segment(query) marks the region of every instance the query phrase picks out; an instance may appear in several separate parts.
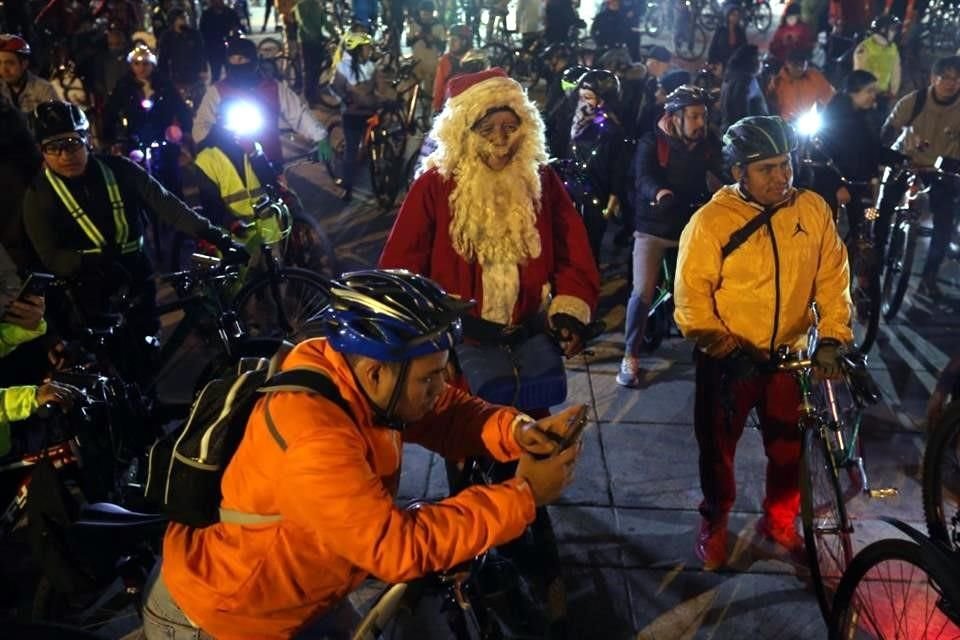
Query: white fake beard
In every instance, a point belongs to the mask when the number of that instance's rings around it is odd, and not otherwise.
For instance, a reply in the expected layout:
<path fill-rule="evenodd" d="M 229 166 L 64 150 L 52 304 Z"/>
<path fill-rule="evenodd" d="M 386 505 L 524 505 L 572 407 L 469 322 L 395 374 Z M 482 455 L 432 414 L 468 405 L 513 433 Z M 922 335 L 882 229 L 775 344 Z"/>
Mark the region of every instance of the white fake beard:
<path fill-rule="evenodd" d="M 478 135 L 468 135 L 466 143 L 469 147 L 455 173 L 456 186 L 451 196 L 451 221 L 449 230 L 455 251 L 470 263 L 515 265 L 540 255 L 542 246 L 536 223 L 539 208 L 540 190 L 539 168 L 534 149 L 525 139 L 520 139 L 513 157 L 507 167 L 500 171 L 491 170 L 481 159 L 481 153 L 492 153 L 491 146 Z"/>

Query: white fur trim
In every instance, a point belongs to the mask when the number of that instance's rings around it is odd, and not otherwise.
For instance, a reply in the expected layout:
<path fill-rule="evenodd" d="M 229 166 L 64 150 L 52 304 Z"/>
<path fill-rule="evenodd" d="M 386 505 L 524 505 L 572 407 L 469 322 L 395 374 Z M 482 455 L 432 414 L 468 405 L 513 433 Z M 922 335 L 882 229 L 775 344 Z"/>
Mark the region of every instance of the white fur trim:
<path fill-rule="evenodd" d="M 503 324 L 512 324 L 513 311 L 519 295 L 519 270 L 516 264 L 501 264 L 482 264 L 482 303 L 481 317 L 486 320 Z"/>
<path fill-rule="evenodd" d="M 528 98 L 523 88 L 515 79 L 502 77 L 493 77 L 472 86 L 448 101 L 450 108 L 465 115 L 467 121 L 471 126 L 479 120 L 491 109 L 499 107 L 509 107 L 519 116 L 524 112 Z"/>
<path fill-rule="evenodd" d="M 591 319 L 591 311 L 589 305 L 581 299 L 570 295 L 558 295 L 553 298 L 550 306 L 548 315 L 551 317 L 558 313 L 564 313 L 573 317 L 585 324 L 589 323 Z"/>

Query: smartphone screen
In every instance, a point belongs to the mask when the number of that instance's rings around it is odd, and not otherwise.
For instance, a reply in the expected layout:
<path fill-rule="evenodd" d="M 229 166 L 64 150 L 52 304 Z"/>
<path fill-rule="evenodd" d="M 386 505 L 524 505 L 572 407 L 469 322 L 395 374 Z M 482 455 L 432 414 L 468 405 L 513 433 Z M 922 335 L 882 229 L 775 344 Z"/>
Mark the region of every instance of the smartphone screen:
<path fill-rule="evenodd" d="M 560 445 L 560 452 L 577 443 L 587 423 L 587 406 L 583 405 L 571 418 L 568 424 L 567 431 Z"/>
<path fill-rule="evenodd" d="M 55 278 L 53 275 L 44 273 L 31 273 L 26 280 L 17 296 L 17 300 L 23 300 L 29 296 L 40 296 L 44 295 L 48 287 Z"/>

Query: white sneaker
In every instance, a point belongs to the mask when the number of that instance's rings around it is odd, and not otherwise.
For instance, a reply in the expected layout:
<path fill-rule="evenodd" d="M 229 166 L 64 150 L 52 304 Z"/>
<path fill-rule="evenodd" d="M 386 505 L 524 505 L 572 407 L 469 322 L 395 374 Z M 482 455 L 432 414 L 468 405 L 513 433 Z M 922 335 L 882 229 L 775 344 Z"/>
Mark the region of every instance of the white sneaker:
<path fill-rule="evenodd" d="M 619 372 L 616 377 L 616 381 L 619 385 L 631 388 L 637 388 L 640 384 L 640 372 L 639 359 L 627 356 L 622 359 Z"/>

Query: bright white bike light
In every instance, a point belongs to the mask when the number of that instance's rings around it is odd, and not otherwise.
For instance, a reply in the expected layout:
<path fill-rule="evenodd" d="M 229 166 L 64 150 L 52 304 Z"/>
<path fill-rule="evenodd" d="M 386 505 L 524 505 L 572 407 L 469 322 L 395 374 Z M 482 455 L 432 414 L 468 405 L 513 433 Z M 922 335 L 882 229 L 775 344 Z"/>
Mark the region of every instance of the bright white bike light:
<path fill-rule="evenodd" d="M 817 110 L 815 106 L 811 110 L 806 112 L 799 117 L 796 122 L 797 131 L 800 135 L 808 137 L 815 135 L 819 132 L 822 126 L 823 122 L 821 114 Z"/>
<path fill-rule="evenodd" d="M 232 103 L 227 109 L 225 115 L 224 128 L 240 137 L 248 137 L 260 132 L 264 124 L 262 112 L 256 105 L 246 101 Z"/>

